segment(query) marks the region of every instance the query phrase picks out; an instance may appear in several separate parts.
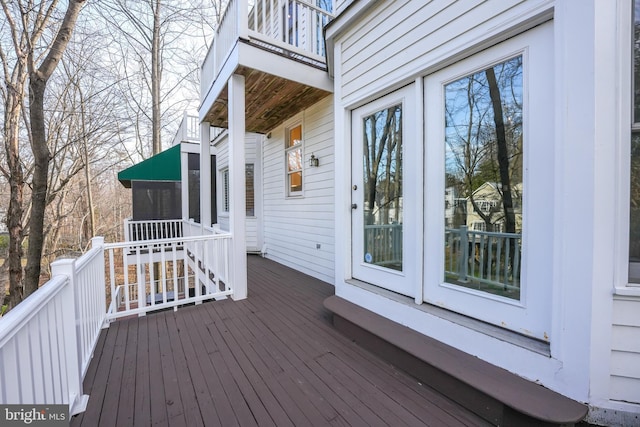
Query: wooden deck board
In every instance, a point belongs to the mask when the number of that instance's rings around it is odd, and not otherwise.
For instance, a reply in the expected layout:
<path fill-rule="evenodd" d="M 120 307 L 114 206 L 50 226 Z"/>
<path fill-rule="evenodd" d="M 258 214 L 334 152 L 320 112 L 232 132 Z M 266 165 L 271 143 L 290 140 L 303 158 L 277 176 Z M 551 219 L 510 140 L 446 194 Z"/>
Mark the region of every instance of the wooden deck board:
<path fill-rule="evenodd" d="M 138 325 L 137 336 L 136 368 L 135 377 L 134 410 L 134 424 L 143 425 L 151 425 L 151 409 L 149 395 L 150 395 L 149 364 L 149 350 L 148 323 L 145 318 L 144 321 L 130 322 Z"/>
<path fill-rule="evenodd" d="M 242 301 L 222 300 L 115 322 L 102 333 L 85 380 L 85 392 L 91 394 L 87 411 L 72 419 L 71 426 L 120 425 L 250 426 L 349 425 L 431 425 L 435 426 L 486 425 L 481 419 L 353 343 L 333 328 L 329 312 L 321 305 L 324 299 L 333 294 L 333 288 L 325 283 L 273 262 L 257 257 L 248 257 L 249 298 Z"/>
<path fill-rule="evenodd" d="M 433 415 L 429 412 L 438 407 L 449 408 L 454 415 L 440 418 L 442 425 L 478 425 L 476 416 L 468 417 L 466 412 L 460 412 L 456 410 L 458 406 L 436 392 L 430 396 L 431 406 L 425 406 L 424 402 L 416 402 L 412 400 L 412 396 L 402 392 L 407 385 L 411 386 L 416 384 L 415 380 L 411 379 L 407 382 L 408 377 L 402 373 L 394 378 L 404 380 L 405 386 L 401 387 L 396 400 L 407 407 L 411 407 L 413 412 L 421 416 Z M 394 382 L 387 372 L 387 367 L 385 362 L 379 360 L 378 367 L 374 366 L 367 356 L 363 358 L 359 351 L 350 351 L 349 347 L 354 347 L 349 341 L 343 349 L 346 355 L 353 357 L 350 364 L 353 368 L 362 372 L 362 376 L 370 381 L 376 381 L 376 386 L 383 388 L 392 395 L 399 390 L 393 387 Z M 263 307 L 271 301 L 275 310 L 282 303 L 282 299 L 288 298 L 287 293 L 279 293 L 281 287 L 271 289 L 269 295 L 259 295 Z M 305 335 L 300 338 L 305 341 L 308 337 L 328 334 L 327 339 L 335 332 L 331 327 L 321 323 L 312 323 L 306 327 L 315 333 Z M 307 316 L 311 313 L 304 307 L 306 300 L 287 302 L 297 306 L 301 316 Z M 314 340 L 306 343 L 309 347 L 314 347 Z M 258 315 L 268 312 L 272 310 L 262 310 Z M 271 280 L 263 274 L 262 280 Z M 265 325 L 273 323 L 264 319 Z M 436 415 L 441 411 L 435 411 Z"/>

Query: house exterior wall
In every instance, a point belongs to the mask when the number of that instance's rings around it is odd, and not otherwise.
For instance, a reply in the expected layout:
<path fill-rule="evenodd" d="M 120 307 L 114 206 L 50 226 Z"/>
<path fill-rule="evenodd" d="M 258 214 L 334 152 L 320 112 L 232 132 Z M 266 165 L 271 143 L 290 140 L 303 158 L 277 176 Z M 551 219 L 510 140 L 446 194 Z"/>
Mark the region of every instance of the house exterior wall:
<path fill-rule="evenodd" d="M 333 112 L 332 97 L 329 96 L 270 132 L 271 137 L 263 141 L 263 191 L 264 237 L 267 257 L 327 282 L 333 283 L 334 273 L 334 181 Z M 303 140 L 303 191 L 301 196 L 288 197 L 286 192 L 285 157 L 285 133 L 287 129 L 298 124 L 302 124 Z M 319 167 L 309 167 L 309 158 L 313 155 L 319 159 Z"/>
<path fill-rule="evenodd" d="M 347 18 L 334 22 L 326 32 L 333 48 L 335 130 L 336 236 L 346 236 L 336 240 L 335 281 L 337 295 L 443 342 L 591 406 L 590 419 L 620 426 L 636 422 L 640 407 L 640 289 L 627 285 L 628 251 L 628 202 L 631 71 L 630 56 L 630 1 L 569 0 L 556 2 L 548 0 L 506 0 L 502 1 L 427 2 L 413 1 L 356 2 L 346 9 L 347 1 L 338 2 L 337 11 L 344 11 Z M 501 339 L 432 314 L 420 300 L 395 296 L 352 280 L 351 240 L 351 145 L 340 141 L 351 141 L 351 110 L 411 83 L 429 111 L 429 94 L 424 95 L 423 78 L 541 25 L 552 34 L 553 72 L 549 81 L 554 87 L 549 107 L 554 113 L 551 125 L 554 143 L 549 152 L 541 153 L 531 146 L 530 156 L 545 156 L 551 187 L 546 199 L 549 209 L 540 237 L 549 240 L 550 262 L 531 259 L 532 268 L 547 269 L 551 287 L 549 301 L 549 354 L 541 354 L 508 339 Z M 424 135 L 418 129 L 415 155 L 421 157 Z"/>
<path fill-rule="evenodd" d="M 250 133 L 246 135 L 245 142 L 246 164 L 254 164 L 254 175 L 255 179 L 254 186 L 255 215 L 246 217 L 246 246 L 248 252 L 260 252 L 262 245 L 261 198 L 261 182 L 260 178 L 261 168 L 261 147 L 262 135 Z M 222 175 L 223 171 L 229 169 L 228 136 L 224 135 L 215 145 L 215 151 L 217 162 L 217 187 L 218 224 L 222 230 L 229 231 L 229 212 L 223 212 L 224 201 L 223 203 L 224 192 Z"/>

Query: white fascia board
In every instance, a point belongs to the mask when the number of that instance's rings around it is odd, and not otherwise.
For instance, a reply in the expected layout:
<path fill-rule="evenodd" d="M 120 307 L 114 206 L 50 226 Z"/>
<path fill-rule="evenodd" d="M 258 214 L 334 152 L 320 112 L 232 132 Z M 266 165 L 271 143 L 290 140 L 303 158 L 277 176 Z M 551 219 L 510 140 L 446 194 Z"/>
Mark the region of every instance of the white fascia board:
<path fill-rule="evenodd" d="M 188 142 L 181 142 L 181 152 L 186 153 L 200 153 L 200 143 Z"/>
<path fill-rule="evenodd" d="M 257 47 L 244 43 L 238 43 L 239 63 L 241 65 L 292 81 L 329 92 L 333 92 L 333 81 L 325 70 L 318 69 L 293 60 L 288 59 L 281 56 Z"/>
<path fill-rule="evenodd" d="M 203 122 L 207 113 L 213 104 L 227 84 L 230 78 L 237 68 L 239 63 L 239 46 L 242 44 L 237 42 L 227 58 L 224 65 L 208 90 L 206 96 L 201 103 L 198 110 L 198 114 L 200 122 Z"/>

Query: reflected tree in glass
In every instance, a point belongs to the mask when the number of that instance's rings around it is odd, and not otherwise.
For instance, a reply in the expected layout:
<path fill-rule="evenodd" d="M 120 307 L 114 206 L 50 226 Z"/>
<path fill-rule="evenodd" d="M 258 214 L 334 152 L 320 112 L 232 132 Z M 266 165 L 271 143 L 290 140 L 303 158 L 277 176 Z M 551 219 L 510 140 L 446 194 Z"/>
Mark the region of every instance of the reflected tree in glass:
<path fill-rule="evenodd" d="M 363 121 L 363 140 L 364 206 L 364 262 L 396 270 L 402 270 L 402 223 L 403 219 L 402 206 L 402 105 L 395 105 L 365 117 Z"/>
<path fill-rule="evenodd" d="M 513 58 L 445 85 L 445 225 L 445 280 L 519 300 L 519 290 L 522 208 L 522 151 L 523 131 L 522 127 L 523 87 L 522 55 Z"/>

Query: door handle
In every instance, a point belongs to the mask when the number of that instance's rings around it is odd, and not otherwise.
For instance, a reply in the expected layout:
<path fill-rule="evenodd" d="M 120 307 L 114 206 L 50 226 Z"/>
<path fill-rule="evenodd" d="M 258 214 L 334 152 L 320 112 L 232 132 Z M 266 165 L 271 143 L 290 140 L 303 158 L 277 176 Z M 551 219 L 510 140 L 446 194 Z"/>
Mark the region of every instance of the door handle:
<path fill-rule="evenodd" d="M 351 203 L 351 209 L 353 210 L 357 209 L 357 204 L 353 203 L 352 205 Z"/>

